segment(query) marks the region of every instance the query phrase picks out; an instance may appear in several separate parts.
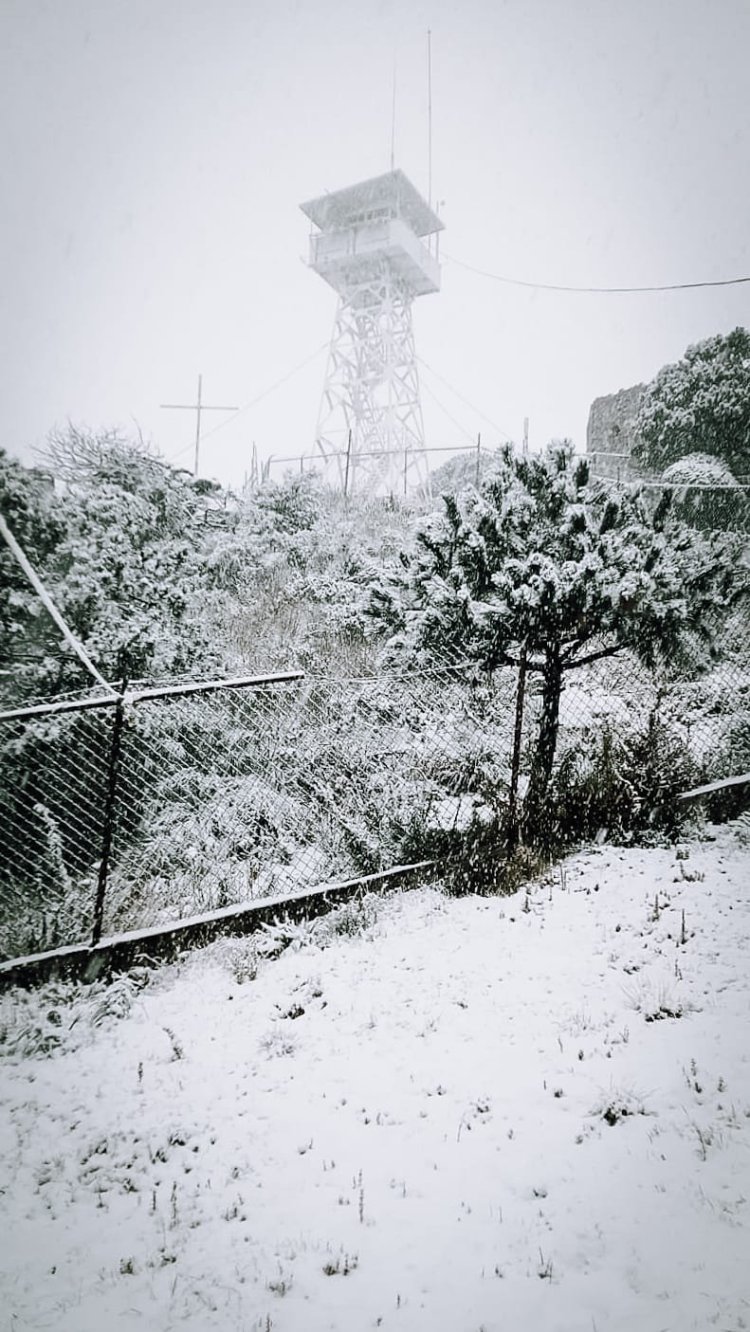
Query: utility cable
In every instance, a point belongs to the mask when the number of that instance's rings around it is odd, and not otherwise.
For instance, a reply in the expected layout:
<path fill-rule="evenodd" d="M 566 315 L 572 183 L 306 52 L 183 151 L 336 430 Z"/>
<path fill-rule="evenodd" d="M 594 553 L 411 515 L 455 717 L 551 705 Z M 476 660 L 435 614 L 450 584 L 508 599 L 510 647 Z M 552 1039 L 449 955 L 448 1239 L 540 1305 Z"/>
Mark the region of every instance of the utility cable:
<path fill-rule="evenodd" d="M 465 405 L 473 411 L 495 431 L 506 438 L 509 442 L 513 442 L 512 437 L 471 402 L 429 365 L 419 354 L 416 358 L 420 365 L 437 379 Z"/>
<path fill-rule="evenodd" d="M 480 276 L 503 284 L 527 289 L 566 293 L 591 294 L 639 294 L 726 287 L 750 283 L 750 276 L 742 276 L 729 279 L 640 286 L 578 286 L 533 282 L 509 277 L 485 270 L 465 262 L 443 252 L 442 257 L 456 266 Z"/>
<path fill-rule="evenodd" d="M 471 432 L 463 426 L 456 419 L 442 403 L 428 384 L 424 383 L 423 387 L 428 394 L 455 428 L 475 444 L 475 439 Z"/>
<path fill-rule="evenodd" d="M 316 348 L 314 352 L 298 363 L 283 376 L 216 425 L 200 436 L 202 443 L 220 430 L 225 428 L 234 421 L 242 414 L 250 409 L 283 385 L 320 355 L 323 350 L 329 347 L 329 339 Z M 173 461 L 194 447 L 191 443 L 168 457 L 167 461 Z"/>

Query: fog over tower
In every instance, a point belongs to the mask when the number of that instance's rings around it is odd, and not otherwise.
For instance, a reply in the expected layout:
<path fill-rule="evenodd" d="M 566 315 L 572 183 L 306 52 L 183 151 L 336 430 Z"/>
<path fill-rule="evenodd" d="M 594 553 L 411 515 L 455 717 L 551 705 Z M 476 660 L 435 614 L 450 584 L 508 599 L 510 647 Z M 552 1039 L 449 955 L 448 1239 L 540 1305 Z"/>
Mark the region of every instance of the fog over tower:
<path fill-rule="evenodd" d="M 339 296 L 316 434 L 316 451 L 327 463 L 329 472 L 344 489 L 398 494 L 426 479 L 423 420 L 412 321 L 413 298 L 440 290 L 437 234 L 444 228 L 439 218 L 402 171 L 398 169 L 300 205 L 314 226 L 310 238 L 309 265 L 334 288 Z"/>

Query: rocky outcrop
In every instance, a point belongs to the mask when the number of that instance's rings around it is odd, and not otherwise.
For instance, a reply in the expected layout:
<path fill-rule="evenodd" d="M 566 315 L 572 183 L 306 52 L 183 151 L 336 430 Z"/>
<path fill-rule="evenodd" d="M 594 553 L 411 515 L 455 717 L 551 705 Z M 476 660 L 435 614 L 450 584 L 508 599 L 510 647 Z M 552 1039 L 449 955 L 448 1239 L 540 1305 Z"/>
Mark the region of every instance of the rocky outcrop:
<path fill-rule="evenodd" d="M 631 455 L 637 439 L 636 418 L 646 385 L 640 384 L 595 399 L 590 408 L 587 429 L 586 450 L 592 461 L 592 471 L 596 475 L 623 480 L 628 480 L 643 474 Z"/>

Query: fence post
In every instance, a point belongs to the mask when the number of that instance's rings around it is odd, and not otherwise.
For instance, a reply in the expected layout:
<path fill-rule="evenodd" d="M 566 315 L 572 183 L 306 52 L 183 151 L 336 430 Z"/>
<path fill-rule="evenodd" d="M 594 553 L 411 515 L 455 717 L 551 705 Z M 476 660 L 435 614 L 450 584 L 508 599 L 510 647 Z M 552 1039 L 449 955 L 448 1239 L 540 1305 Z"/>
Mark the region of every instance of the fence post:
<path fill-rule="evenodd" d="M 102 934 L 104 906 L 112 849 L 121 746 L 121 737 L 124 724 L 124 695 L 126 686 L 123 680 L 122 693 L 115 706 L 108 767 L 108 780 L 102 836 L 101 857 L 98 874 L 94 910 L 91 946 L 95 947 Z"/>
<path fill-rule="evenodd" d="M 344 488 L 343 492 L 345 501 L 348 495 L 350 468 L 352 444 L 352 432 L 349 428 L 347 443 L 344 484 Z"/>
<path fill-rule="evenodd" d="M 527 647 L 525 643 L 521 647 L 519 658 L 513 747 L 511 765 L 511 774 L 508 801 L 507 845 L 509 853 L 516 849 L 519 840 L 518 789 L 520 768 L 527 660 Z"/>

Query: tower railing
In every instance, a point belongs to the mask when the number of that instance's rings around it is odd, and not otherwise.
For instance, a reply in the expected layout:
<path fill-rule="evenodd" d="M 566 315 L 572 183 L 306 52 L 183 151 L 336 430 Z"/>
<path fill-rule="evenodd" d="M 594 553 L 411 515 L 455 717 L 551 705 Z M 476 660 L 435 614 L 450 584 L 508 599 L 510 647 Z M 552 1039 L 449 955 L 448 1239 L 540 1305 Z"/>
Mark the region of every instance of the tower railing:
<path fill-rule="evenodd" d="M 398 217 L 374 224 L 315 234 L 310 237 L 309 263 L 312 268 L 338 288 L 341 284 L 334 281 L 338 265 L 346 265 L 346 272 L 341 274 L 341 283 L 346 283 L 352 261 L 387 256 L 395 272 L 406 280 L 415 295 L 439 291 L 440 282 L 440 266 L 436 259 L 408 226 Z"/>

